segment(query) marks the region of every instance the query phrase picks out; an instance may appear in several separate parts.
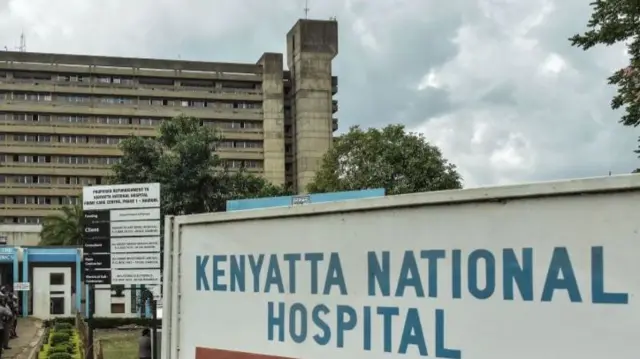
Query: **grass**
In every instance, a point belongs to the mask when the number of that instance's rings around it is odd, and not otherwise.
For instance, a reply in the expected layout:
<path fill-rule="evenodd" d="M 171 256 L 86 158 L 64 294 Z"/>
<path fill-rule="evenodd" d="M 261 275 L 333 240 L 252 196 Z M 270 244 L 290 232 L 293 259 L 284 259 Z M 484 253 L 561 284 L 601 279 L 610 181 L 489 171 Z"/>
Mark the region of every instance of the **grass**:
<path fill-rule="evenodd" d="M 38 359 L 47 359 L 47 355 L 49 347 L 49 344 L 44 344 L 41 351 L 38 354 Z"/>
<path fill-rule="evenodd" d="M 96 337 L 102 344 L 104 359 L 138 359 L 138 339 L 140 335 L 140 331 L 128 331 L 111 330 L 107 331 L 97 331 Z"/>

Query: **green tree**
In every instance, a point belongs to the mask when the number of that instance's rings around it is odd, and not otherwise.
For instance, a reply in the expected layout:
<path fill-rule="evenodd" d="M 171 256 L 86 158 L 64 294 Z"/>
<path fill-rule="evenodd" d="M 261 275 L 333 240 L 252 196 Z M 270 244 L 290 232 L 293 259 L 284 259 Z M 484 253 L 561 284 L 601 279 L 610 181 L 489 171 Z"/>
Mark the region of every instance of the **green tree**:
<path fill-rule="evenodd" d="M 421 134 L 407 133 L 403 125 L 390 125 L 381 130 L 373 129 L 363 130 L 357 126 L 350 128 L 349 132 L 336 138 L 333 146 L 326 154 L 313 182 L 308 185 L 308 192 L 329 192 L 381 188 L 385 188 L 387 193 L 393 195 L 398 194 L 462 188 L 461 177 L 457 172 L 455 166 L 447 161 L 437 147 L 428 143 Z"/>
<path fill-rule="evenodd" d="M 64 206 L 60 213 L 48 216 L 44 218 L 43 225 L 40 234 L 40 245 L 45 245 L 49 246 L 58 245 L 83 245 L 83 235 L 81 222 L 82 216 L 82 203 L 81 199 L 77 205 Z"/>
<path fill-rule="evenodd" d="M 220 134 L 213 129 L 202 125 L 199 119 L 181 116 L 161 123 L 159 130 L 159 136 L 154 138 L 146 138 L 135 136 L 125 139 L 120 145 L 123 155 L 120 162 L 113 166 L 113 174 L 112 183 L 136 183 L 159 182 L 161 186 L 162 213 L 177 215 L 221 211 L 225 211 L 226 200 L 290 194 L 288 190 L 273 185 L 261 177 L 242 171 L 234 173 L 228 170 L 218 156 L 213 152 L 221 139 Z"/>
<path fill-rule="evenodd" d="M 626 45 L 630 59 L 628 66 L 616 71 L 608 79 L 609 84 L 617 86 L 617 93 L 611 101 L 611 108 L 616 109 L 624 108 L 625 112 L 620 121 L 625 126 L 637 127 L 640 123 L 640 3 L 636 0 L 598 0 L 591 3 L 593 10 L 591 17 L 587 24 L 588 30 L 581 34 L 577 34 L 569 39 L 572 45 L 587 50 L 597 45 L 604 45 L 608 46 L 621 43 Z M 640 154 L 640 148 L 634 152 Z"/>

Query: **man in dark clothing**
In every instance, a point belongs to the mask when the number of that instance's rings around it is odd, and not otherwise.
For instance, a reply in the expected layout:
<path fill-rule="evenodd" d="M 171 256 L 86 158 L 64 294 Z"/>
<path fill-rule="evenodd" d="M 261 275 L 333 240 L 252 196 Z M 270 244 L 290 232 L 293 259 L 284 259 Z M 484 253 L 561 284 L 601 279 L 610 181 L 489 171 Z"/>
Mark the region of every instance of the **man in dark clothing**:
<path fill-rule="evenodd" d="M 3 294 L 0 294 L 0 338 L 2 342 L 0 346 L 0 359 L 2 356 L 2 349 L 11 349 L 8 345 L 9 336 L 7 332 L 11 329 L 7 325 L 12 319 L 13 314 L 6 306 L 7 297 Z"/>
<path fill-rule="evenodd" d="M 150 330 L 147 328 L 142 331 L 142 335 L 139 339 L 139 359 L 151 359 L 152 353 L 150 333 Z"/>
<path fill-rule="evenodd" d="M 0 291 L 1 293 L 5 295 L 6 301 L 5 306 L 13 313 L 12 318 L 10 322 L 6 324 L 5 328 L 8 332 L 9 338 L 15 338 L 17 337 L 16 333 L 18 312 L 18 300 L 17 295 L 13 292 L 13 288 L 9 285 L 4 285 Z"/>
<path fill-rule="evenodd" d="M 12 327 L 11 338 L 16 338 L 18 337 L 17 332 L 17 327 L 18 319 L 20 312 L 19 300 L 17 295 L 16 293 L 12 291 L 11 295 L 12 303 L 11 308 L 13 312 L 13 320 Z"/>

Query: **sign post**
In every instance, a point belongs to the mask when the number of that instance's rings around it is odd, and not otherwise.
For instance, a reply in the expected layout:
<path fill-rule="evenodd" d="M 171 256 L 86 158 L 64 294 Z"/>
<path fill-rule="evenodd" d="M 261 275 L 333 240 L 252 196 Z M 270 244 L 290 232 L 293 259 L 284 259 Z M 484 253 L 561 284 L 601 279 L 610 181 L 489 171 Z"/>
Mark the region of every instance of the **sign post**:
<path fill-rule="evenodd" d="M 152 286 L 161 284 L 161 246 L 160 183 L 148 183 L 146 184 L 132 184 L 83 187 L 84 278 L 85 284 L 90 285 L 89 304 L 89 342 L 93 336 L 92 318 L 95 311 L 95 285 L 121 285 L 128 287 L 135 285 L 145 285 Z M 93 358 L 93 349 L 88 349 L 88 357 Z"/>

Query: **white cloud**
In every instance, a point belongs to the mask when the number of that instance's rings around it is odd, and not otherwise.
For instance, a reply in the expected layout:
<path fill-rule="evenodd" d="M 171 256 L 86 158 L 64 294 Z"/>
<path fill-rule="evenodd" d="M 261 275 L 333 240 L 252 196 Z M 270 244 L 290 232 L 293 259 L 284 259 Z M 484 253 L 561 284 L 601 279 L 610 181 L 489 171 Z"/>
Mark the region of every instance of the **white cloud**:
<path fill-rule="evenodd" d="M 438 76 L 433 69 L 428 72 L 429 73 L 424 76 L 420 82 L 417 87 L 417 90 L 420 91 L 424 90 L 428 88 L 434 88 L 436 89 L 441 88 L 441 84 L 438 78 Z"/>
<path fill-rule="evenodd" d="M 559 55 L 554 53 L 549 53 L 539 68 L 539 73 L 542 75 L 556 75 L 566 69 L 567 65 L 566 61 Z"/>
<path fill-rule="evenodd" d="M 625 62 L 624 50 L 621 46 L 585 52 L 570 47 L 567 37 L 583 30 L 591 9 L 583 0 L 456 0 L 449 2 L 430 0 L 327 0 L 310 2 L 309 17 L 324 19 L 336 16 L 340 25 L 340 52 L 333 67 L 339 77 L 340 125 L 343 130 L 354 124 L 381 126 L 393 121 L 402 121 L 410 128 L 424 133 L 428 139 L 441 146 L 445 155 L 458 166 L 468 186 L 607 174 L 609 170 L 620 174 L 639 166 L 633 152 L 640 131 L 623 127 L 617 123 L 620 114 L 607 108 L 614 89 L 606 85 L 606 77 Z M 303 17 L 304 2 L 296 0 L 244 0 L 233 2 L 218 0 L 106 0 L 0 0 L 0 46 L 17 47 L 21 30 L 26 31 L 28 51 L 178 58 L 218 61 L 255 62 L 264 51 L 284 51 L 286 33 L 298 17 Z"/>

